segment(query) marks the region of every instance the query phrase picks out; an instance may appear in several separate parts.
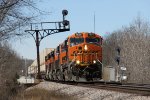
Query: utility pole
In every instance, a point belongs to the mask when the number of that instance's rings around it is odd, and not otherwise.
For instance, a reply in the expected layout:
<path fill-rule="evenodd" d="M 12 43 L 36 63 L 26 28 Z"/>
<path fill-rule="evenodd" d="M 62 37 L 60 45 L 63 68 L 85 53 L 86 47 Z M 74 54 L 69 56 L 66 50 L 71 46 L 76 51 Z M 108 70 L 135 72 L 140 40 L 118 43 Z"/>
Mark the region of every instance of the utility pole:
<path fill-rule="evenodd" d="M 25 57 L 24 61 L 25 73 L 26 78 L 28 75 L 28 70 L 27 63 L 27 59 Z"/>
<path fill-rule="evenodd" d="M 95 32 L 95 11 L 94 13 L 94 34 Z"/>
<path fill-rule="evenodd" d="M 24 31 L 30 34 L 31 34 L 34 39 L 36 44 L 37 54 L 37 62 L 38 72 L 36 77 L 37 79 L 41 79 L 40 66 L 40 58 L 39 51 L 40 41 L 44 38 L 50 35 L 61 32 L 70 31 L 70 24 L 68 20 L 65 20 L 65 18 L 68 13 L 68 12 L 67 10 L 63 10 L 62 12 L 63 16 L 63 21 L 53 22 L 45 22 L 35 23 L 31 23 L 31 28 L 28 30 L 26 30 Z M 54 28 L 49 27 L 47 26 L 52 26 L 53 24 Z"/>

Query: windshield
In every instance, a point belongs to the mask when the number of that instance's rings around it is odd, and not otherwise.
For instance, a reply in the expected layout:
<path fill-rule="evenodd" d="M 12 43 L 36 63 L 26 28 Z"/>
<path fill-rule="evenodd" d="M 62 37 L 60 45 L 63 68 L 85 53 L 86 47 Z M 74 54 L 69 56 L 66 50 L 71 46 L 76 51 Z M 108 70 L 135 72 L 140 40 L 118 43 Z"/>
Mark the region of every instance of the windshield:
<path fill-rule="evenodd" d="M 70 46 L 72 46 L 80 44 L 84 42 L 84 38 L 70 38 Z"/>
<path fill-rule="evenodd" d="M 100 38 L 86 38 L 86 43 L 100 43 Z"/>

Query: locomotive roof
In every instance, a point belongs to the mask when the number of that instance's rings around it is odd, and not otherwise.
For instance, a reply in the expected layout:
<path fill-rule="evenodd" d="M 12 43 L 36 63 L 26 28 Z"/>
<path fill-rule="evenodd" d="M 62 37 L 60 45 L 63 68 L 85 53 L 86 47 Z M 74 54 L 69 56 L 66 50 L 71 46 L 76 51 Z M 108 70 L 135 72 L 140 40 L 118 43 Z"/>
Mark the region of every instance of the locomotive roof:
<path fill-rule="evenodd" d="M 90 32 L 92 33 L 86 32 L 82 32 L 78 33 L 79 32 L 75 33 L 67 37 L 68 38 L 70 38 L 81 37 L 79 36 L 76 35 L 78 34 L 82 35 L 82 37 L 85 37 L 83 38 L 88 37 L 89 34 L 94 35 L 94 37 L 98 37 L 103 38 L 101 36 L 95 33 Z M 49 54 L 50 54 L 55 51 L 58 46 L 62 45 L 63 45 L 63 42 L 59 44 L 59 45 L 58 44 L 56 48 L 52 50 Z M 66 40 L 66 39 L 65 38 L 65 40 Z"/>
<path fill-rule="evenodd" d="M 75 33 L 67 37 L 69 38 L 82 37 L 80 36 L 84 37 L 88 37 L 88 35 L 94 35 L 96 37 L 101 37 L 101 36 L 95 33 L 90 32 L 92 33 L 86 32 L 82 32 L 78 33 L 79 32 Z"/>

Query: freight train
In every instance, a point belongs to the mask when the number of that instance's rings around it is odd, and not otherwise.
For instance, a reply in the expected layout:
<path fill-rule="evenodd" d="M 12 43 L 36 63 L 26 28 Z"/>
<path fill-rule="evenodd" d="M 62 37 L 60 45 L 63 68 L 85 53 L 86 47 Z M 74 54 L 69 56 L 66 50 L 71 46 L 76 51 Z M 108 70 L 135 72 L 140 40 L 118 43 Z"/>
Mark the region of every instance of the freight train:
<path fill-rule="evenodd" d="M 101 36 L 94 33 L 83 32 L 79 33 L 75 33 L 69 36 L 65 39 L 63 43 L 59 44 L 55 49 L 51 49 L 47 50 L 50 52 L 46 52 L 44 56 L 45 56 L 45 60 L 41 60 L 44 61 L 40 64 L 43 64 L 44 62 L 44 67 L 41 68 L 44 69 L 41 74 L 42 74 L 43 78 L 50 80 L 67 81 L 92 81 L 96 80 L 109 81 L 116 81 L 119 77 L 115 75 L 117 75 L 115 67 L 103 67 L 102 62 L 102 40 L 103 40 Z M 31 65 L 28 69 L 29 74 L 34 75 L 37 73 L 37 67 L 36 65 L 34 66 Z"/>
<path fill-rule="evenodd" d="M 76 33 L 68 37 L 67 38 L 63 43 L 59 45 L 45 57 L 45 61 L 46 71 L 45 77 L 46 79 L 55 80 L 74 81 L 79 81 L 80 79 L 88 81 L 90 81 L 94 79 L 102 79 L 102 41 L 102 37 L 96 34 L 92 33 L 89 33 L 84 32 L 80 33 Z"/>

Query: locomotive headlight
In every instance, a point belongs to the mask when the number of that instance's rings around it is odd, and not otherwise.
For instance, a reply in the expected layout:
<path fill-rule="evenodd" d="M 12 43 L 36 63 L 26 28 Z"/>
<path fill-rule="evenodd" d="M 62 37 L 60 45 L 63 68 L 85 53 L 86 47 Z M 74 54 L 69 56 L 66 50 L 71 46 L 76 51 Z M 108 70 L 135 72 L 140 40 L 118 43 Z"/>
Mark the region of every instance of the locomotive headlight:
<path fill-rule="evenodd" d="M 75 62 L 78 64 L 80 64 L 80 61 L 78 60 Z"/>
<path fill-rule="evenodd" d="M 94 59 L 93 61 L 94 65 L 96 62 Z"/>
<path fill-rule="evenodd" d="M 127 80 L 127 76 L 122 76 L 122 80 Z"/>
<path fill-rule="evenodd" d="M 84 47 L 85 52 L 86 51 L 87 51 L 88 48 L 86 44 Z"/>

